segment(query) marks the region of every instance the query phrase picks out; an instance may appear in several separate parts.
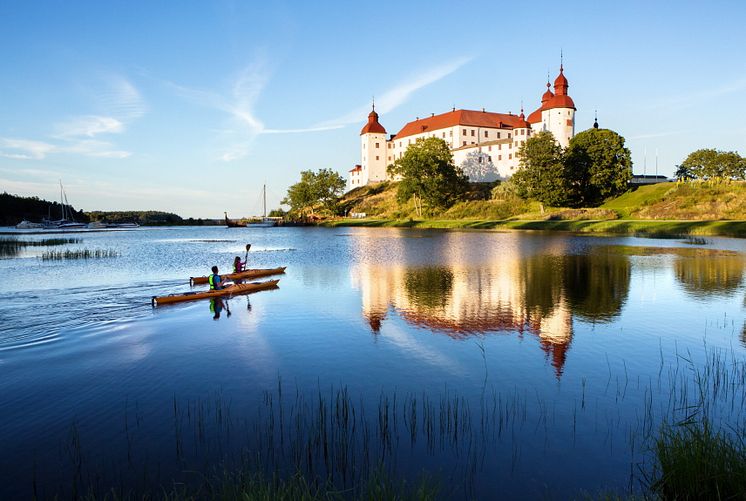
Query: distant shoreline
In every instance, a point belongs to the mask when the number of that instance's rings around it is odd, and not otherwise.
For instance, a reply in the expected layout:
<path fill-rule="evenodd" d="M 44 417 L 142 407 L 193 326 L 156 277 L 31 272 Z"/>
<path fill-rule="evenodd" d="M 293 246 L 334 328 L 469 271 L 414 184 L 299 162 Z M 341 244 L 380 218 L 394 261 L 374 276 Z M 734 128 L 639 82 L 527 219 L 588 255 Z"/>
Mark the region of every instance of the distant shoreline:
<path fill-rule="evenodd" d="M 387 227 L 433 229 L 521 230 L 577 232 L 575 233 L 638 235 L 653 237 L 700 236 L 719 236 L 741 238 L 746 238 L 746 220 L 687 221 L 683 220 L 513 220 L 461 219 L 457 220 L 441 219 L 348 219 L 324 222 L 319 225 L 333 227 Z"/>

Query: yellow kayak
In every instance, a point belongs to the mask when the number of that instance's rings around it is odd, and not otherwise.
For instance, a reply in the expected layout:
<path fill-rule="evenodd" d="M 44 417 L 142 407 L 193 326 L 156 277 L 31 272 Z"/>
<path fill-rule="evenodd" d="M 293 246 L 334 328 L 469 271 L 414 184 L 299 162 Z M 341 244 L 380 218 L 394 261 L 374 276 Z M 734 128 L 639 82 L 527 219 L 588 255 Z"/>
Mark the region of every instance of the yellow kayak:
<path fill-rule="evenodd" d="M 270 280 L 262 282 L 255 282 L 240 284 L 234 284 L 223 289 L 189 292 L 178 294 L 174 294 L 163 296 L 153 296 L 151 302 L 153 306 L 201 299 L 249 293 L 267 289 L 276 288 L 279 280 Z"/>
<path fill-rule="evenodd" d="M 237 280 L 264 277 L 279 274 L 284 274 L 286 267 L 277 267 L 279 268 L 265 269 L 248 269 L 241 272 L 222 275 L 220 275 L 223 280 L 229 280 L 233 281 Z M 201 277 L 190 277 L 190 285 L 204 284 L 208 283 L 208 276 L 203 276 Z"/>

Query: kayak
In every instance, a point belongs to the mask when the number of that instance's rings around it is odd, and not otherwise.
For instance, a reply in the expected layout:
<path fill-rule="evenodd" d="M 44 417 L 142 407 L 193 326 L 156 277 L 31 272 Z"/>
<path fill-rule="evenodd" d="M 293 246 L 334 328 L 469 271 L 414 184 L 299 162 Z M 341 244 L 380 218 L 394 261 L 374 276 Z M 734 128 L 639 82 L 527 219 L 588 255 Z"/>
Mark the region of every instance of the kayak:
<path fill-rule="evenodd" d="M 279 268 L 267 269 L 249 269 L 241 272 L 222 275 L 220 275 L 223 280 L 232 280 L 232 281 L 244 279 L 257 278 L 279 274 L 283 274 L 286 268 L 287 267 L 277 267 Z M 204 284 L 208 283 L 208 276 L 203 276 L 201 277 L 190 277 L 190 285 Z"/>
<path fill-rule="evenodd" d="M 151 302 L 152 306 L 202 299 L 249 293 L 267 289 L 276 288 L 279 280 L 271 280 L 262 282 L 255 282 L 240 284 L 234 284 L 223 289 L 215 290 L 198 291 L 162 296 L 153 296 Z"/>

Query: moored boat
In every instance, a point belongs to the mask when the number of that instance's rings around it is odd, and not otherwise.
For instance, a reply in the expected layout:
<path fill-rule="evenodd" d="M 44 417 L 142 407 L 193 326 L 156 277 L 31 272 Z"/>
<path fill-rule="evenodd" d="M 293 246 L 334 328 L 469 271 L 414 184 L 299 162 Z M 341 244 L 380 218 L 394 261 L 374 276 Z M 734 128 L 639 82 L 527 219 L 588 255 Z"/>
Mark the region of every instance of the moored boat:
<path fill-rule="evenodd" d="M 228 228 L 245 227 L 246 227 L 246 223 L 243 223 L 235 221 L 230 220 L 227 215 L 227 212 L 224 212 L 225 219 L 225 223 Z"/>
<path fill-rule="evenodd" d="M 275 288 L 280 280 L 270 280 L 262 282 L 255 282 L 240 284 L 234 284 L 223 289 L 191 292 L 161 296 L 153 296 L 150 303 L 154 306 L 208 298 L 221 297 L 248 293 Z"/>
<path fill-rule="evenodd" d="M 17 229 L 34 229 L 43 228 L 43 225 L 41 223 L 37 223 L 31 222 L 27 220 L 24 220 L 19 223 L 16 226 Z"/>
<path fill-rule="evenodd" d="M 221 279 L 232 280 L 236 280 L 256 278 L 280 274 L 285 272 L 286 267 L 277 267 L 279 268 L 265 269 L 249 269 L 242 272 L 221 275 Z M 201 277 L 190 277 L 190 284 L 193 285 L 208 283 L 208 276 L 203 276 Z"/>

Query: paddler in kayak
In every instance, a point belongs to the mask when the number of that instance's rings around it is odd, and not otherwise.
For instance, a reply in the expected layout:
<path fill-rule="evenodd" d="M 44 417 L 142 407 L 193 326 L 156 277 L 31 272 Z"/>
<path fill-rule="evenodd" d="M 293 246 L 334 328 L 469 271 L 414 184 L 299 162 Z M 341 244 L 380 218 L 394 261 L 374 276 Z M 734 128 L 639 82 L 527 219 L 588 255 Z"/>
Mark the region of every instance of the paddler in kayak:
<path fill-rule="evenodd" d="M 243 262 L 241 261 L 240 256 L 236 256 L 233 263 L 233 273 L 238 273 L 244 271 L 246 267 L 248 255 L 248 251 L 250 250 L 251 244 L 246 244 L 246 253 L 245 258 Z"/>
<path fill-rule="evenodd" d="M 241 262 L 240 256 L 236 256 L 234 260 L 233 267 L 233 272 L 231 273 L 239 273 L 245 271 L 246 261 Z"/>
<path fill-rule="evenodd" d="M 224 283 L 222 279 L 218 273 L 219 270 L 217 266 L 211 267 L 212 273 L 208 278 L 208 282 L 210 286 L 210 290 L 219 290 L 225 288 L 228 284 Z"/>

